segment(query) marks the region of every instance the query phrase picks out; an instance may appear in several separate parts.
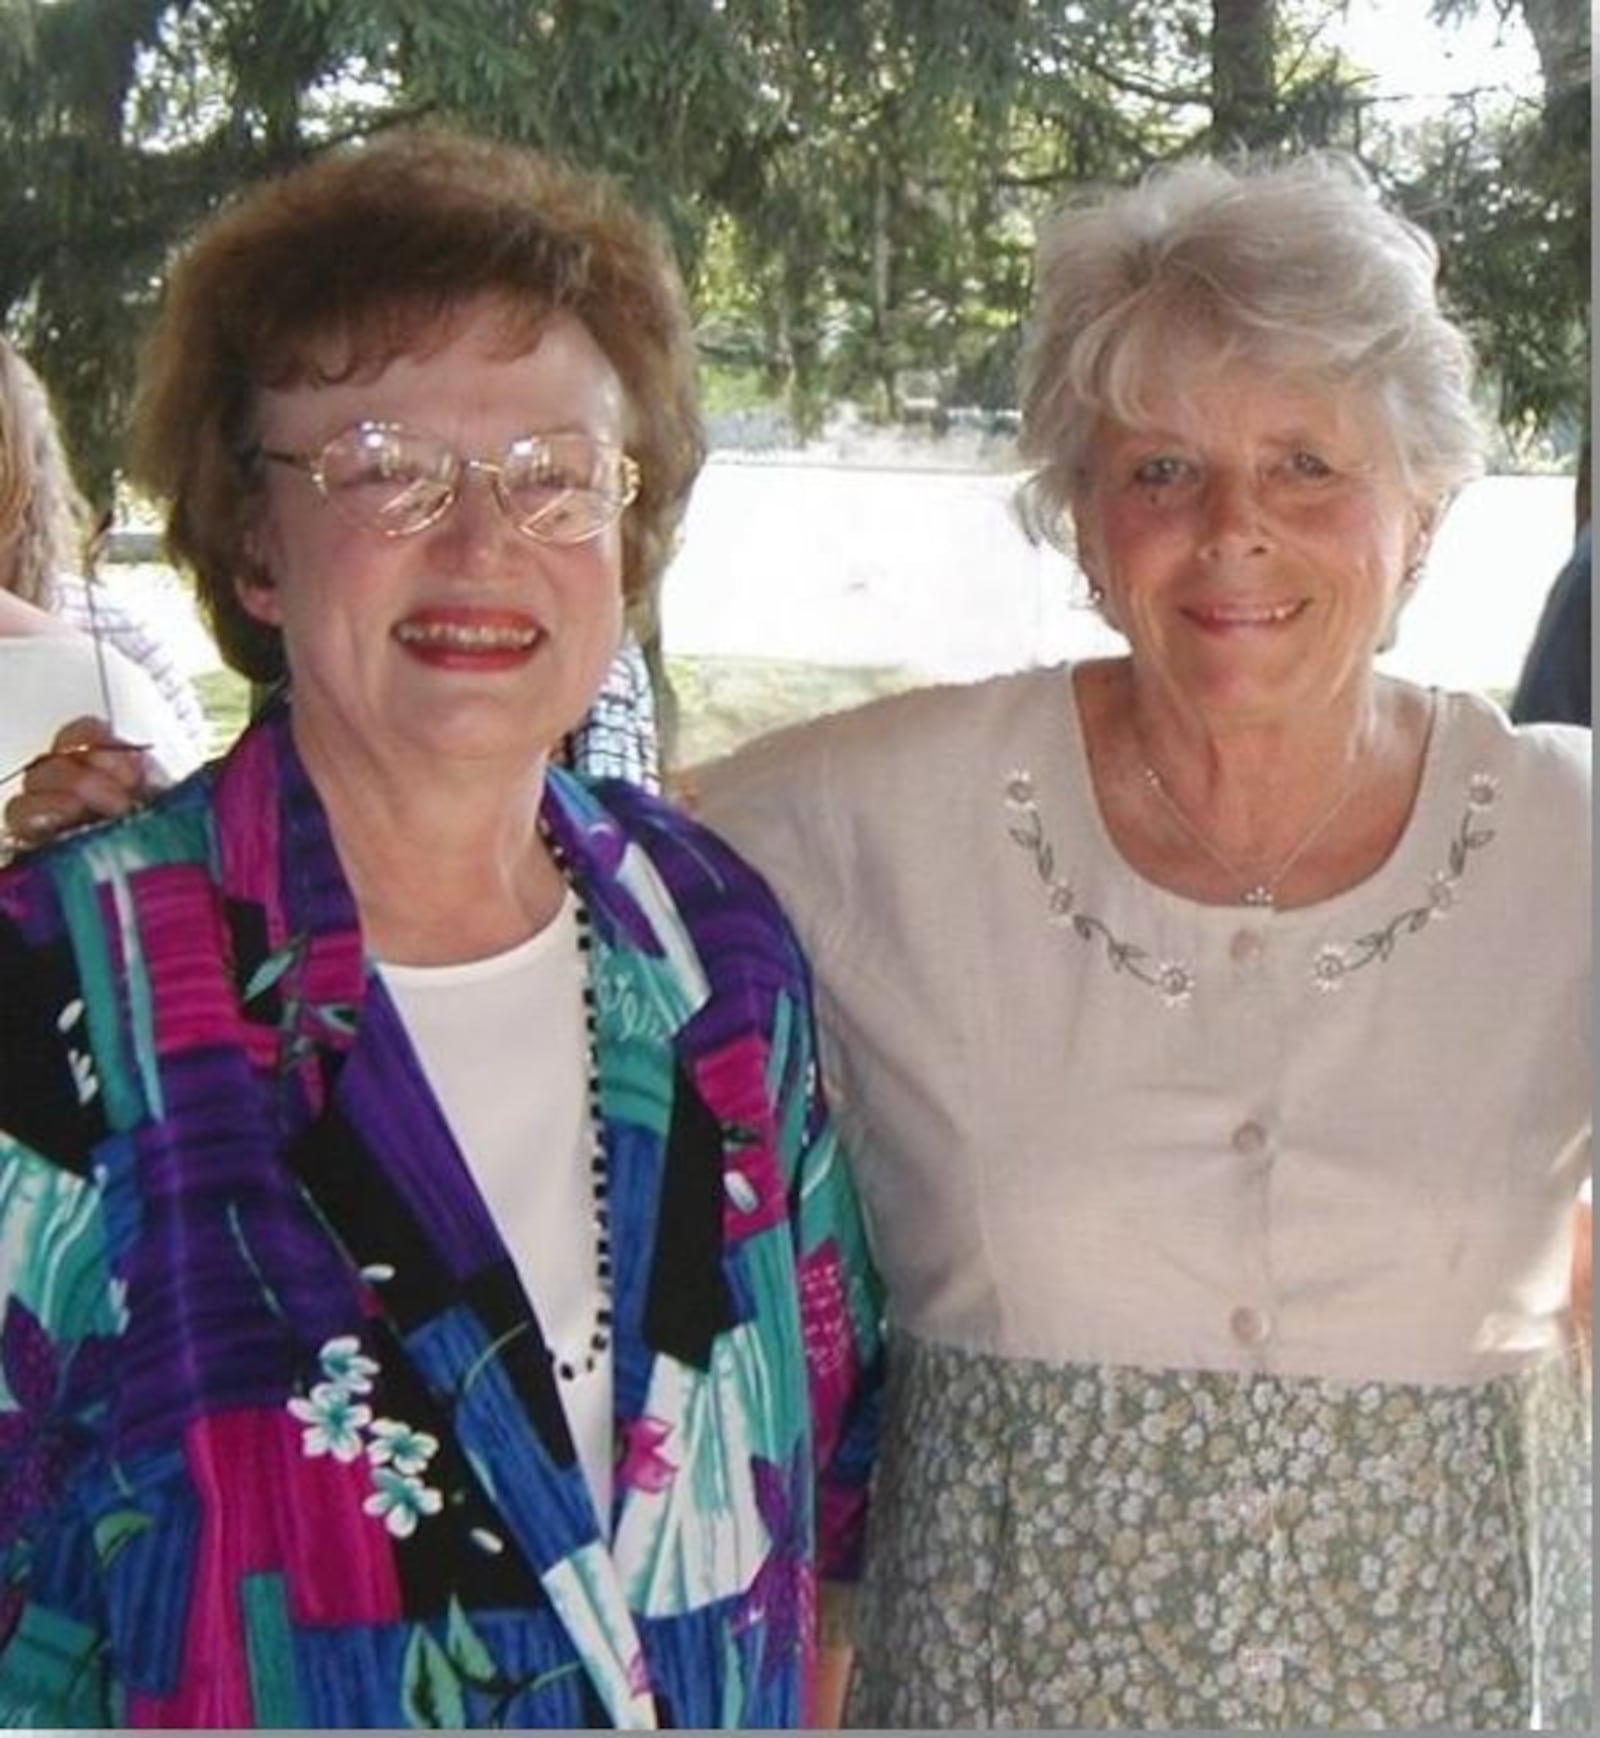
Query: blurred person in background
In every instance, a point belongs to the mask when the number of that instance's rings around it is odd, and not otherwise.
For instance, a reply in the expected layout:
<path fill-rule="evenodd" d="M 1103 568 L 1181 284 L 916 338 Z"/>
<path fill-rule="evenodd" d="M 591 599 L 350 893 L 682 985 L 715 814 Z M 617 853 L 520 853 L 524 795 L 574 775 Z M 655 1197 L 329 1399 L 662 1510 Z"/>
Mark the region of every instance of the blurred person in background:
<path fill-rule="evenodd" d="M 203 749 L 149 674 L 117 649 L 74 629 L 69 613 L 59 608 L 62 587 L 72 582 L 85 558 L 86 508 L 73 482 L 45 391 L 33 370 L 9 342 L 0 337 L 0 797 L 8 795 L 27 764 L 63 726 L 82 715 L 103 715 L 109 706 L 115 733 L 141 747 L 108 753 L 131 779 L 160 783 L 182 776 L 199 763 Z"/>
<path fill-rule="evenodd" d="M 1563 722 L 1591 726 L 1592 661 L 1592 599 L 1591 446 L 1586 439 L 1580 454 L 1575 499 L 1577 531 L 1574 549 L 1550 588 L 1510 705 L 1511 715 L 1518 723 Z"/>
<path fill-rule="evenodd" d="M 47 391 L 33 368 L 9 341 L 0 336 L 0 518 L 6 591 L 109 643 L 147 674 L 176 718 L 189 746 L 184 769 L 208 752 L 211 733 L 192 683 L 184 676 L 173 653 L 151 625 L 91 578 L 92 514 L 73 478 Z"/>
<path fill-rule="evenodd" d="M 662 749 L 655 696 L 647 661 L 636 637 L 627 629 L 605 678 L 582 722 L 563 740 L 562 761 L 587 778 L 622 778 L 656 794 L 662 790 Z"/>

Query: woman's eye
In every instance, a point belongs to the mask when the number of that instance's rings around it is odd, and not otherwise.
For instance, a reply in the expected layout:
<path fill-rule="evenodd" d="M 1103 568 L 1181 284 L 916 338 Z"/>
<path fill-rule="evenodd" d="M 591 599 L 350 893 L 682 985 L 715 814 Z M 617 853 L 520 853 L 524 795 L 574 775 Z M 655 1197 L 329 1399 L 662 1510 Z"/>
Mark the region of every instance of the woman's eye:
<path fill-rule="evenodd" d="M 1135 485 L 1142 487 L 1165 487 L 1185 480 L 1190 469 L 1185 460 L 1169 455 L 1160 455 L 1140 461 L 1132 473 Z"/>
<path fill-rule="evenodd" d="M 1314 480 L 1326 479 L 1333 474 L 1333 467 L 1318 454 L 1309 450 L 1301 449 L 1293 452 L 1288 461 L 1290 470 L 1298 477 Z"/>

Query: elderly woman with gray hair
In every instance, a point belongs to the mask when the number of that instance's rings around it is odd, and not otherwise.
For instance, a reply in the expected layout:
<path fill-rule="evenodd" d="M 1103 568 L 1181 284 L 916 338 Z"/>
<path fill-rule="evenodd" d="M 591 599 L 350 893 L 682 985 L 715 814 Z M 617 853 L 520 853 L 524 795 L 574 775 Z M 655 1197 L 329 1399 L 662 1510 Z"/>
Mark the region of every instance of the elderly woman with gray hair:
<path fill-rule="evenodd" d="M 1434 247 L 1339 157 L 1269 167 L 1186 164 L 1060 214 L 1045 231 L 1022 403 L 1033 519 L 1070 544 L 1127 655 L 899 697 L 760 743 L 702 779 L 701 814 L 764 870 L 798 926 L 816 969 L 825 1049 L 890 1291 L 891 1379 L 849 1715 L 870 1726 L 1256 1727 L 1586 1725 L 1590 1709 L 1588 1350 L 1579 1333 L 1590 1129 L 1589 735 L 1566 727 L 1515 728 L 1485 699 L 1418 687 L 1375 671 L 1442 513 L 1480 461 L 1468 345 L 1436 301 Z"/>

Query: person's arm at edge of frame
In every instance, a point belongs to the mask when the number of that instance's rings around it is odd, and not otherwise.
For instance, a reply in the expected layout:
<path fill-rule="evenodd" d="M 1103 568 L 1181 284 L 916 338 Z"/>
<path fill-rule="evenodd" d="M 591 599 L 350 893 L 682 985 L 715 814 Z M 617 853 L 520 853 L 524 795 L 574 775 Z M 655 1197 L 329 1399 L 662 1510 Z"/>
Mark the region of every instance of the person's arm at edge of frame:
<path fill-rule="evenodd" d="M 1586 523 L 1580 530 L 1572 551 L 1548 593 L 1507 708 L 1516 723 L 1563 722 L 1590 726 L 1592 713 L 1592 527 Z"/>

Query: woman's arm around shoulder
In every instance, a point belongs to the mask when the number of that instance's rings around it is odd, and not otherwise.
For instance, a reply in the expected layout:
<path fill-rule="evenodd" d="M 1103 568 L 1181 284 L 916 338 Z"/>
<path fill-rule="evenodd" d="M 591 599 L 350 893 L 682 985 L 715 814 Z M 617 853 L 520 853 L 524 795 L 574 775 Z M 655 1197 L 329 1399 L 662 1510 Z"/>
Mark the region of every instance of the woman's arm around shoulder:
<path fill-rule="evenodd" d="M 818 954 L 845 915 L 843 847 L 833 779 L 833 731 L 824 723 L 799 726 L 752 741 L 724 758 L 692 768 L 672 780 L 673 795 L 680 805 L 734 848 L 771 885 L 809 950 Z"/>
<path fill-rule="evenodd" d="M 929 850 L 965 852 L 971 841 L 962 835 L 1017 762 L 1041 742 L 1056 743 L 1070 695 L 1065 667 L 1053 666 L 984 679 L 913 688 L 759 738 L 724 759 L 690 769 L 682 779 L 687 806 L 756 865 L 771 883 L 827 984 L 833 967 L 848 964 L 880 915 L 873 902 L 896 897 L 893 888 L 917 873 Z"/>

